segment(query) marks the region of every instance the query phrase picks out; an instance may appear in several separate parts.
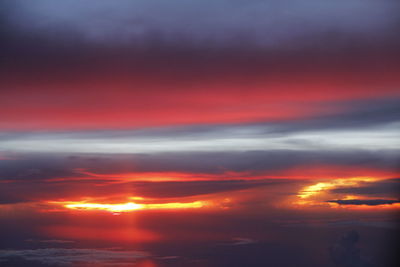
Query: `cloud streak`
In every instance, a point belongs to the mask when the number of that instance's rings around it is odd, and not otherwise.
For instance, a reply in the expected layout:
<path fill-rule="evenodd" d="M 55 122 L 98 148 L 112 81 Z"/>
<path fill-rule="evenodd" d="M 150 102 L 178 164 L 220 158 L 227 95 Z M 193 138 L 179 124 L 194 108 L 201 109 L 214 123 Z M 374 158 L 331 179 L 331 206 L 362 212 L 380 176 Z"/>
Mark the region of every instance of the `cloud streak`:
<path fill-rule="evenodd" d="M 391 205 L 396 203 L 400 203 L 400 201 L 399 200 L 383 199 L 347 199 L 343 200 L 330 200 L 326 202 L 341 204 L 339 205 L 365 205 L 370 206 L 387 205 Z"/>
<path fill-rule="evenodd" d="M 151 130 L 99 131 L 83 131 L 52 133 L 5 133 L 0 136 L 1 149 L 11 151 L 44 152 L 87 153 L 103 153 L 107 154 L 136 153 L 189 152 L 208 152 L 265 150 L 263 151 L 280 150 L 304 151 L 323 150 L 355 150 L 360 149 L 383 150 L 394 150 L 400 148 L 399 124 L 398 117 L 400 113 L 398 106 L 398 99 L 343 103 L 347 106 L 351 105 L 356 106 L 339 114 L 286 121 L 282 122 L 192 126 L 184 127 L 172 127 L 156 128 Z M 368 107 L 374 105 L 373 109 Z"/>

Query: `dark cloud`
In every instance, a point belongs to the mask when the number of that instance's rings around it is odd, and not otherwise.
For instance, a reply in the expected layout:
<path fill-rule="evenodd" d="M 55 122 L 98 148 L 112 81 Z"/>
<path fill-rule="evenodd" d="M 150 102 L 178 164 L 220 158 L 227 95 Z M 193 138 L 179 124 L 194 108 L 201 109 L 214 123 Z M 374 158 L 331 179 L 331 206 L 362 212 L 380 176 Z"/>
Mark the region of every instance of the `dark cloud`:
<path fill-rule="evenodd" d="M 59 157 L 49 157 L 45 155 L 37 154 L 33 158 L 27 157 L 29 158 L 24 157 L 15 159 L 7 160 L 0 160 L 0 179 L 5 180 L 44 180 L 52 178 L 73 177 L 77 177 L 82 176 L 72 168 L 68 166 L 68 162 Z"/>
<path fill-rule="evenodd" d="M 24 241 L 26 241 L 26 242 L 43 243 L 61 244 L 68 244 L 75 243 L 75 241 L 67 240 L 49 239 L 51 240 L 43 240 L 37 239 L 39 240 L 32 239 L 28 239 Z"/>
<path fill-rule="evenodd" d="M 150 256 L 148 253 L 139 251 L 131 251 L 104 249 L 82 249 L 74 248 L 76 249 L 53 248 L 45 248 L 43 249 L 11 250 L 0 250 L 0 263 L 2 262 L 8 266 L 25 266 L 22 264 L 29 264 L 29 266 L 71 266 L 79 264 L 88 265 L 96 265 L 100 264 L 103 266 L 111 265 L 109 266 L 122 266 L 125 264 L 133 264 L 139 259 Z"/>
<path fill-rule="evenodd" d="M 389 205 L 397 203 L 400 203 L 400 201 L 399 200 L 381 199 L 348 199 L 344 200 L 330 200 L 325 202 L 327 202 L 336 203 L 342 205 L 366 205 L 371 206 L 384 205 L 389 204 Z"/>
<path fill-rule="evenodd" d="M 24 1 L 5 1 L 10 7 L 9 20 L 15 27 L 27 32 L 43 32 L 49 35 L 53 35 L 57 32 L 68 34 L 74 33 L 86 41 L 105 42 L 134 42 L 139 43 L 157 33 L 160 42 L 193 42 L 197 44 L 218 45 L 240 41 L 244 36 L 260 45 L 274 46 L 281 45 L 294 40 L 319 34 L 336 32 L 355 35 L 380 36 L 377 33 L 394 31 L 398 17 L 396 11 L 400 6 L 394 1 L 387 0 L 379 2 L 351 0 L 344 4 L 327 1 L 310 1 L 306 4 L 296 0 L 277 1 L 273 0 L 265 1 L 206 1 L 199 3 L 190 3 L 180 0 L 174 0 L 167 3 L 163 1 L 120 1 L 113 3 L 106 1 L 98 1 L 90 4 L 86 1 L 68 0 L 58 4 L 48 0 L 39 0 L 35 4 Z"/>
<path fill-rule="evenodd" d="M 345 228 L 344 227 L 350 228 L 359 227 L 377 228 L 390 229 L 395 230 L 399 228 L 398 222 L 394 219 L 388 220 L 382 220 L 380 217 L 375 220 L 338 220 L 336 219 L 331 221 L 329 220 L 318 220 L 314 222 L 312 221 L 307 222 L 301 221 L 290 221 L 283 224 L 284 227 L 313 228 L 320 227 Z"/>
<path fill-rule="evenodd" d="M 239 180 L 209 181 L 191 181 L 169 182 L 137 182 L 111 183 L 95 181 L 74 181 L 55 182 L 25 181 L 22 183 L 8 183 L 3 185 L 0 189 L 0 204 L 12 204 L 45 200 L 82 198 L 82 195 L 88 196 L 105 198 L 106 195 L 110 198 L 124 196 L 123 202 L 127 196 L 139 196 L 151 198 L 172 198 L 189 197 L 215 193 L 230 192 L 254 188 L 270 187 L 294 183 L 293 181 L 282 179 L 265 179 L 254 181 Z"/>
<path fill-rule="evenodd" d="M 234 267 L 249 266 L 259 267 L 264 266 L 280 266 L 284 267 L 295 266 L 308 266 L 313 267 L 318 265 L 313 263 L 300 247 L 287 246 L 282 244 L 263 242 L 249 242 L 249 243 L 237 245 L 221 246 L 221 245 L 198 249 L 198 251 L 192 252 L 184 258 L 177 260 L 174 265 L 172 264 L 167 266 L 185 266 L 197 263 L 201 263 L 204 265 L 193 265 L 196 266 L 210 266 L 214 267 L 223 266 L 230 266 Z M 290 257 L 286 257 L 283 255 L 290 255 Z"/>
<path fill-rule="evenodd" d="M 331 190 L 332 193 L 346 194 L 369 195 L 389 197 L 398 197 L 400 193 L 400 178 L 392 179 L 383 180 L 372 182 L 365 182 L 360 184 L 359 186 L 355 187 L 336 188 Z"/>
<path fill-rule="evenodd" d="M 124 173 L 138 173 L 131 178 L 141 180 L 141 173 L 152 172 L 177 172 L 186 173 L 194 178 L 204 178 L 204 175 L 217 175 L 221 178 L 238 177 L 248 177 L 260 175 L 270 177 L 280 172 L 296 167 L 325 165 L 333 168 L 348 167 L 363 169 L 373 169 L 392 172 L 398 170 L 399 156 L 398 151 L 373 151 L 367 150 L 323 151 L 269 150 L 271 151 L 217 152 L 186 152 L 143 154 L 123 155 L 110 155 L 92 154 L 87 156 L 80 154 L 72 158 L 68 155 L 47 153 L 37 154 L 19 154 L 21 158 L 17 160 L 0 160 L 0 179 L 16 181 L 29 180 L 45 180 L 57 178 L 86 178 L 90 177 L 96 180 L 106 180 Z M 99 177 L 92 176 L 91 173 L 107 175 Z"/>
<path fill-rule="evenodd" d="M 381 94 L 392 95 L 398 86 L 397 76 L 398 62 L 398 36 L 395 30 L 398 4 L 393 1 L 371 1 L 367 3 L 353 0 L 346 4 L 316 1 L 305 4 L 300 1 L 208 1 L 195 4 L 184 1 L 151 1 L 119 1 L 115 3 L 104 1 L 89 4 L 85 1 L 68 1 L 56 5 L 51 1 L 40 0 L 33 4 L 27 1 L 2 1 L 3 12 L 1 30 L 3 37 L 0 47 L 3 52 L 1 111 L 5 118 L 1 123 L 3 129 L 39 128 L 43 129 L 55 127 L 65 129 L 96 128 L 107 129 L 111 125 L 127 128 L 138 126 L 178 124 L 191 122 L 200 123 L 235 121 L 242 120 L 253 121 L 271 117 L 276 113 L 286 113 L 286 106 L 301 111 L 291 96 L 302 96 L 303 88 L 315 92 L 300 99 L 307 108 L 319 105 L 311 103 L 314 97 L 319 100 L 348 94 L 352 90 L 357 91 L 356 96 L 374 98 Z M 353 120 L 335 120 L 340 124 L 367 124 L 378 118 L 370 113 L 363 113 Z M 386 121 L 392 121 L 399 110 L 388 110 Z M 120 42 L 118 36 L 123 36 L 127 41 Z M 202 110 L 203 115 L 198 114 L 195 109 Z M 281 99 L 290 100 L 281 105 Z M 317 124 L 325 124 L 321 118 Z M 347 98 L 354 99 L 352 92 Z M 279 126 L 277 131 L 285 131 Z"/>
<path fill-rule="evenodd" d="M 125 185 L 132 188 L 138 194 L 150 197 L 182 197 L 216 193 L 247 189 L 266 186 L 278 186 L 284 184 L 291 183 L 291 181 L 283 179 L 282 180 L 267 179 L 263 180 L 254 181 L 238 180 L 212 181 L 197 181 L 167 182 L 153 182 L 131 183 Z M 114 186 L 110 186 L 111 189 Z"/>
<path fill-rule="evenodd" d="M 330 247 L 330 254 L 334 264 L 340 267 L 371 267 L 373 266 L 361 259 L 360 253 L 360 249 L 356 245 L 359 240 L 359 236 L 358 232 L 353 230 L 347 233 L 340 238 L 335 244 Z"/>
<path fill-rule="evenodd" d="M 141 180 L 141 173 L 152 172 L 176 172 L 185 173 L 194 178 L 202 178 L 206 175 L 217 175 L 221 178 L 229 179 L 232 175 L 236 177 L 267 176 L 271 177 L 282 171 L 297 167 L 307 166 L 309 167 L 322 165 L 330 166 L 334 169 L 341 167 L 347 167 L 363 169 L 373 169 L 394 172 L 398 170 L 399 156 L 398 150 L 390 151 L 380 150 L 376 151 L 364 150 L 315 151 L 289 150 L 269 150 L 271 151 L 193 152 L 157 153 L 151 154 L 111 155 L 92 154 L 88 155 L 80 154 L 73 157 L 63 154 L 41 153 L 19 154 L 20 160 L 0 160 L 0 179 L 16 181 L 29 180 L 45 180 L 57 178 L 86 178 L 90 177 L 96 180 L 106 180 L 124 173 L 137 173 L 132 179 Z M 90 173 L 107 175 L 98 177 Z"/>
<path fill-rule="evenodd" d="M 271 72 L 279 72 L 289 60 L 297 72 L 302 68 L 297 63 L 313 62 L 313 66 L 322 59 L 331 66 L 341 62 L 368 60 L 370 68 L 377 64 L 377 58 L 384 57 L 386 61 L 396 62 L 396 48 L 400 42 L 397 33 L 399 3 L 389 0 L 377 2 L 352 0 L 344 4 L 327 1 L 309 1 L 305 3 L 297 0 L 275 1 L 204 1 L 195 4 L 180 0 L 168 1 L 121 1 L 117 3 L 106 1 L 98 1 L 90 4 L 86 1 L 69 0 L 56 5 L 53 1 L 42 0 L 31 3 L 27 1 L 12 1 L 6 0 L 1 3 L 2 14 L 1 32 L 4 37 L 0 46 L 4 52 L 3 59 L 9 69 L 30 67 L 30 75 L 42 73 L 44 69 L 52 70 L 54 78 L 60 75 L 55 69 L 69 68 L 71 72 L 66 81 L 82 72 L 82 66 L 88 66 L 92 69 L 110 65 L 115 70 L 115 63 L 130 62 L 130 70 L 138 74 L 144 74 L 143 70 L 168 68 L 168 73 L 179 66 L 180 70 L 196 69 L 190 76 L 198 72 L 203 80 L 205 73 L 221 73 L 223 69 L 235 67 L 240 75 L 258 72 L 265 76 L 265 66 Z M 92 64 L 94 60 L 104 64 Z M 344 68 L 350 64 L 339 64 Z M 42 77 L 44 81 L 53 77 Z M 85 74 L 91 73 L 87 68 Z M 364 63 L 358 66 L 365 67 Z"/>
<path fill-rule="evenodd" d="M 399 109 L 400 98 L 396 97 L 389 98 L 380 98 L 365 100 L 355 100 L 332 103 L 332 105 L 338 105 L 342 107 L 342 111 L 338 112 L 338 114 L 319 116 L 302 120 L 295 120 L 288 123 L 283 123 L 277 124 L 275 130 L 273 127 L 272 132 L 291 133 L 300 131 L 324 130 L 347 129 L 357 129 L 359 128 L 367 130 L 363 127 L 378 127 L 386 124 L 399 122 L 400 114 L 400 107 Z M 395 125 L 393 126 L 396 128 L 399 126 Z"/>

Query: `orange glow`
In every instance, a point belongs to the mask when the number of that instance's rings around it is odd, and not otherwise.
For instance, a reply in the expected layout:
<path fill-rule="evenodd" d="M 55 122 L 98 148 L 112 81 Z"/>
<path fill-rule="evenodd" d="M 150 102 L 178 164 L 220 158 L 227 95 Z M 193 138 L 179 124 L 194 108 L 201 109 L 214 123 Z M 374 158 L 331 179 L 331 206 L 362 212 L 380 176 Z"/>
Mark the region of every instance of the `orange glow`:
<path fill-rule="evenodd" d="M 204 207 L 210 203 L 203 201 L 195 201 L 193 202 L 181 203 L 177 202 L 169 203 L 162 203 L 140 204 L 132 202 L 111 204 L 96 203 L 76 202 L 52 202 L 50 203 L 60 204 L 66 208 L 76 210 L 102 210 L 114 213 L 129 212 L 137 210 L 162 209 L 179 209 L 200 208 Z"/>
<path fill-rule="evenodd" d="M 355 177 L 353 178 L 344 178 L 334 179 L 327 181 L 320 182 L 304 187 L 299 191 L 297 195 L 297 199 L 290 203 L 293 205 L 308 206 L 337 208 L 344 209 L 355 209 L 359 210 L 368 209 L 395 209 L 400 207 L 399 203 L 390 204 L 374 205 L 364 205 L 360 204 L 354 205 L 349 204 L 343 205 L 329 201 L 337 199 L 345 200 L 349 200 L 374 199 L 365 196 L 353 195 L 345 195 L 332 193 L 331 190 L 339 188 L 352 187 L 360 186 L 361 183 L 368 182 L 373 182 L 380 179 L 369 177 Z"/>
<path fill-rule="evenodd" d="M 157 267 L 157 265 L 152 261 L 148 259 L 146 259 L 146 260 L 138 262 L 137 265 L 134 266 L 141 267 Z"/>
<path fill-rule="evenodd" d="M 181 181 L 215 181 L 215 179 L 224 180 L 258 180 L 265 179 L 265 174 L 255 175 L 248 171 L 226 171 L 221 174 L 215 174 L 199 173 L 199 174 L 187 172 L 172 172 L 168 171 L 160 172 L 135 172 L 104 174 L 92 172 L 87 171 L 83 169 L 75 169 L 76 172 L 80 174 L 87 175 L 87 177 L 78 177 L 74 179 L 81 180 L 85 179 L 90 180 L 94 177 L 99 177 L 106 180 L 110 180 L 110 182 L 119 183 L 125 183 L 131 181 L 145 181 L 158 182 Z M 69 181 L 72 179 L 69 177 L 67 178 L 54 178 L 46 180 L 48 181 L 63 181 L 67 180 Z M 282 177 L 287 178 L 287 176 L 282 175 Z"/>
<path fill-rule="evenodd" d="M 268 179 L 300 179 L 304 180 L 327 179 L 333 177 L 342 177 L 342 180 L 353 180 L 354 173 L 358 173 L 358 177 L 375 177 L 372 179 L 388 179 L 400 175 L 397 171 L 385 171 L 366 168 L 350 167 L 330 165 L 312 166 L 308 166 L 304 165 L 283 170 L 263 172 L 255 174 L 249 171 L 231 171 L 227 170 L 219 174 L 195 173 L 174 171 L 154 172 L 135 172 L 109 173 L 105 174 L 93 172 L 78 168 L 73 170 L 77 173 L 82 175 L 75 177 L 61 177 L 46 179 L 46 181 L 52 182 L 59 181 L 84 180 L 91 181 L 95 178 L 100 178 L 114 184 L 143 181 L 154 182 L 189 181 L 203 181 L 228 180 L 262 180 L 268 177 Z"/>
<path fill-rule="evenodd" d="M 302 199 L 310 198 L 311 197 L 321 193 L 325 193 L 329 190 L 330 190 L 341 187 L 350 186 L 356 186 L 363 182 L 372 182 L 377 180 L 376 178 L 368 177 L 354 177 L 356 178 L 337 179 L 327 182 L 321 182 L 308 186 L 304 187 L 298 194 L 297 196 Z"/>

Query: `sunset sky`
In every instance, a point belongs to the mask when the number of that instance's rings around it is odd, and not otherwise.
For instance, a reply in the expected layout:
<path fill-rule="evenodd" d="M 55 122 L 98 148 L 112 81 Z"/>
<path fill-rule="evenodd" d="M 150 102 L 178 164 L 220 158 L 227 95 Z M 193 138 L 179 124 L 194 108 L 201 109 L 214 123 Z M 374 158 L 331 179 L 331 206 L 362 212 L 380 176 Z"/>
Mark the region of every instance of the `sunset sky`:
<path fill-rule="evenodd" d="M 0 7 L 1 58 L 0 65 L 0 266 L 90 267 L 107 266 L 170 267 L 266 266 L 275 267 L 397 267 L 400 197 L 400 2 L 393 0 L 245 0 L 115 0 L 1 0 Z"/>

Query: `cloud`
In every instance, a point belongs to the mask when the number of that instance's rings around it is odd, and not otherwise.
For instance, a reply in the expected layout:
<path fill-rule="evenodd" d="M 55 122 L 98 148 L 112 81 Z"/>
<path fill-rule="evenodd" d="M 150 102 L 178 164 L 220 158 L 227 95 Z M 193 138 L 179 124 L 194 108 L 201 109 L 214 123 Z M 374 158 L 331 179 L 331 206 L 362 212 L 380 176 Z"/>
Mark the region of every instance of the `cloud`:
<path fill-rule="evenodd" d="M 225 124 L 189 126 L 163 127 L 133 130 L 84 131 L 44 132 L 6 132 L 0 133 L 0 143 L 4 151 L 15 152 L 87 153 L 118 154 L 127 154 L 175 152 L 218 152 L 233 151 L 237 152 L 254 151 L 290 150 L 294 151 L 337 150 L 355 150 L 359 149 L 378 150 L 395 150 L 400 148 L 399 123 L 400 109 L 398 104 L 399 98 L 389 99 L 385 98 L 372 101 L 349 101 L 335 102 L 332 106 L 341 106 L 340 110 L 330 115 L 322 115 L 293 120 L 269 122 Z M 29 175 L 35 175 L 32 167 Z M 36 174 L 39 174 L 40 170 L 36 170 Z"/>
<path fill-rule="evenodd" d="M 243 131 L 248 130 L 250 133 L 246 136 L 236 136 L 234 131 L 231 136 L 225 136 L 217 132 L 218 136 L 203 136 L 195 139 L 190 137 L 185 137 L 178 139 L 171 139 L 163 137 L 155 138 L 148 137 L 142 138 L 127 137 L 118 139 L 112 138 L 103 138 L 93 139 L 85 138 L 84 133 L 81 138 L 74 139 L 67 137 L 62 137 L 55 135 L 49 135 L 47 140 L 43 139 L 27 138 L 22 140 L 8 141 L 3 141 L 2 147 L 8 150 L 20 152 L 50 152 L 83 153 L 123 154 L 142 153 L 183 152 L 207 152 L 212 151 L 221 152 L 225 151 L 278 150 L 288 149 L 289 150 L 333 150 L 339 146 L 345 149 L 362 149 L 366 147 L 377 150 L 382 149 L 400 149 L 400 145 L 396 141 L 399 137 L 396 131 L 398 127 L 393 127 L 386 130 L 379 130 L 375 128 L 359 130 L 353 130 L 339 129 L 331 131 L 312 131 L 288 135 L 259 135 L 256 131 L 251 133 L 252 130 L 244 127 Z M 357 135 L 357 140 L 353 137 Z M 382 139 L 385 135 L 386 139 Z"/>
<path fill-rule="evenodd" d="M 113 177 L 118 178 L 118 174 L 131 173 L 138 173 L 131 178 L 140 180 L 141 173 L 155 173 L 159 172 L 174 173 L 183 173 L 199 178 L 207 174 L 222 175 L 227 179 L 231 176 L 240 177 L 240 172 L 244 176 L 264 175 L 269 176 L 292 168 L 305 166 L 309 168 L 321 166 L 336 168 L 337 167 L 350 167 L 356 169 L 373 169 L 385 171 L 396 171 L 399 163 L 398 151 L 394 150 L 384 151 L 357 150 L 349 151 L 345 150 L 333 151 L 273 150 L 269 151 L 256 151 L 206 152 L 184 152 L 124 155 L 81 155 L 73 160 L 69 160 L 68 155 L 56 153 L 26 154 L 24 159 L 11 164 L 3 164 L 0 173 L 0 178 L 6 180 L 47 180 L 51 178 L 82 178 L 89 177 L 95 180 L 106 180 Z M 38 170 L 43 175 L 32 173 L 32 167 Z M 92 161 L 93 156 L 97 157 L 97 161 Z"/>
<path fill-rule="evenodd" d="M 0 160 L 0 179 L 12 181 L 25 180 L 47 180 L 61 178 L 85 179 L 89 178 L 100 183 L 111 178 L 117 178 L 119 174 L 131 173 L 139 180 L 142 173 L 154 172 L 167 172 L 184 173 L 187 179 L 215 175 L 215 179 L 229 179 L 232 175 L 246 177 L 263 175 L 268 177 L 285 175 L 285 171 L 301 167 L 312 168 L 309 166 L 336 169 L 352 168 L 355 175 L 364 175 L 363 169 L 373 170 L 380 172 L 397 173 L 399 164 L 398 119 L 399 107 L 395 104 L 399 99 L 380 99 L 373 101 L 354 101 L 342 103 L 346 111 L 339 115 L 323 116 L 303 119 L 266 123 L 205 125 L 195 126 L 164 127 L 137 130 L 45 132 L 1 132 L 0 137 L 0 144 L 3 150 L 2 157 L 13 158 L 13 160 Z M 380 182 L 375 184 L 364 184 L 376 188 L 338 189 L 338 193 L 346 191 L 361 192 L 376 190 L 398 190 L 396 184 Z M 23 150 L 33 151 L 28 153 Z"/>
<path fill-rule="evenodd" d="M 342 205 L 366 205 L 370 206 L 385 205 L 389 205 L 397 203 L 400 203 L 400 201 L 399 200 L 381 199 L 348 199 L 344 200 L 329 200 L 325 202 L 336 203 Z"/>
<path fill-rule="evenodd" d="M 349 220 L 341 221 L 329 221 L 325 223 L 327 226 L 340 227 L 356 227 L 360 226 L 367 227 L 372 227 L 388 229 L 399 229 L 399 225 L 397 221 L 383 221 L 379 219 L 375 221 L 367 220 L 366 221 L 360 220 L 353 220 L 347 221 Z M 312 225 L 313 228 L 316 225 Z"/>
<path fill-rule="evenodd" d="M 264 188 L 268 187 L 273 188 L 279 186 L 291 184 L 295 182 L 285 179 L 265 179 L 252 181 L 250 180 L 217 180 L 211 181 L 192 181 L 188 180 L 165 182 L 134 182 L 100 183 L 97 181 L 67 181 L 50 183 L 38 181 L 25 181 L 22 183 L 8 183 L 0 188 L 0 205 L 14 204 L 47 200 L 64 199 L 80 199 L 84 196 L 89 196 L 95 198 L 99 198 L 104 202 L 108 197 L 112 200 L 118 199 L 122 201 L 127 201 L 126 196 L 139 196 L 149 198 L 181 198 L 236 191 L 257 188 Z"/>
<path fill-rule="evenodd" d="M 258 241 L 249 238 L 245 238 L 238 237 L 234 238 L 233 239 L 233 243 L 230 244 L 234 246 L 239 245 L 244 245 L 253 244 L 257 242 Z"/>
<path fill-rule="evenodd" d="M 389 179 L 381 180 L 373 182 L 365 182 L 356 187 L 348 187 L 332 189 L 331 192 L 333 193 L 359 195 L 368 195 L 388 197 L 398 197 L 400 193 L 400 181 L 399 177 L 394 179 Z"/>
<path fill-rule="evenodd" d="M 192 42 L 198 45 L 234 45 L 245 37 L 259 45 L 270 46 L 278 46 L 299 39 L 303 40 L 310 36 L 335 32 L 351 35 L 359 35 L 376 36 L 380 33 L 392 30 L 396 23 L 397 15 L 395 11 L 398 6 L 395 1 L 366 1 L 354 0 L 348 1 L 344 4 L 335 2 L 313 0 L 306 3 L 296 0 L 274 1 L 229 1 L 223 0 L 189 3 L 183 0 L 159 1 L 118 1 L 118 3 L 100 0 L 93 3 L 87 1 L 67 0 L 57 5 L 51 0 L 41 0 L 34 3 L 29 3 L 25 1 L 12 1 L 8 19 L 13 26 L 27 32 L 43 32 L 49 35 L 53 35 L 57 32 L 66 35 L 79 36 L 86 41 L 111 43 L 122 42 L 147 43 L 152 40 L 162 42 L 177 44 L 181 42 Z"/>
<path fill-rule="evenodd" d="M 131 264 L 142 258 L 148 257 L 149 253 L 138 251 L 115 250 L 107 249 L 83 249 L 45 248 L 44 249 L 10 250 L 0 250 L 0 260 L 6 264 L 10 264 L 9 261 L 14 262 L 18 259 L 34 263 L 38 262 L 46 266 L 72 266 L 78 264 L 85 264 L 107 266 L 121 266 L 129 263 Z"/>
<path fill-rule="evenodd" d="M 219 246 L 238 246 L 249 245 L 257 243 L 258 241 L 251 238 L 235 237 L 236 238 L 232 238 L 232 240 L 228 242 L 220 243 L 216 244 Z"/>
<path fill-rule="evenodd" d="M 335 243 L 330 247 L 330 255 L 333 262 L 336 266 L 345 267 L 373 267 L 363 260 L 360 255 L 360 249 L 356 245 L 360 239 L 358 232 L 353 230 L 345 234 Z"/>
<path fill-rule="evenodd" d="M 267 133 L 269 129 L 272 132 L 283 133 L 287 133 L 309 131 L 326 131 L 338 129 L 363 129 L 367 130 L 370 127 L 382 126 L 397 127 L 399 126 L 395 124 L 399 122 L 400 110 L 398 103 L 400 102 L 400 98 L 394 96 L 389 98 L 384 97 L 380 98 L 361 100 L 347 100 L 328 103 L 328 104 L 342 107 L 336 113 L 325 115 L 317 115 L 309 118 L 291 121 L 287 123 L 279 123 L 270 128 L 266 127 Z"/>
<path fill-rule="evenodd" d="M 388 229 L 395 229 L 393 230 L 399 229 L 399 225 L 397 221 L 392 219 L 393 220 L 382 220 L 382 218 L 377 218 L 374 220 L 369 219 L 365 220 L 340 220 L 336 219 L 334 220 L 326 219 L 312 220 L 306 221 L 308 220 L 301 221 L 297 220 L 284 222 L 282 225 L 284 227 L 308 228 L 314 229 L 320 227 L 346 228 L 365 227 L 379 228 Z"/>
<path fill-rule="evenodd" d="M 28 239 L 24 241 L 28 242 L 41 243 L 45 243 L 62 244 L 66 244 L 75 243 L 75 241 L 69 240 L 64 240 L 52 239 L 48 240 L 34 239 Z"/>
<path fill-rule="evenodd" d="M 210 246 L 210 248 L 202 248 L 202 250 L 192 254 L 190 258 L 201 259 L 203 263 L 204 261 L 206 266 L 232 266 L 236 267 L 243 266 L 252 266 L 256 267 L 273 266 L 280 266 L 284 267 L 295 266 L 315 266 L 304 253 L 303 249 L 295 246 L 288 246 L 274 243 L 260 242 L 251 243 L 239 245 Z M 188 261 L 181 264 L 184 266 L 190 265 Z M 283 256 L 285 255 L 290 255 L 290 257 Z"/>
<path fill-rule="evenodd" d="M 358 35 L 351 31 L 346 37 L 339 37 L 344 33 L 332 29 L 346 21 L 353 25 L 358 13 L 365 23 L 357 23 L 362 29 L 376 23 L 390 30 L 387 23 L 395 1 L 366 1 L 354 0 L 341 4 L 324 1 L 283 1 L 252 2 L 208 1 L 195 4 L 159 1 L 99 2 L 89 4 L 85 1 L 68 1 L 60 5 L 41 0 L 31 4 L 26 1 L 7 1 L 12 8 L 6 8 L 3 30 L 6 41 L 0 44 L 5 53 L 0 111 L 5 117 L 0 124 L 1 128 L 14 130 L 23 129 L 105 129 L 114 127 L 123 128 L 176 124 L 217 123 L 286 119 L 324 112 L 330 107 L 316 104 L 315 100 L 371 98 L 396 94 L 399 82 L 397 73 L 398 65 L 396 32 L 386 38 L 372 38 L 365 35 L 380 35 L 387 31 L 372 28 Z M 121 36 L 126 38 L 138 20 L 121 18 L 134 16 L 143 9 L 156 30 L 130 39 L 125 47 L 111 45 Z M 166 20 L 184 20 L 175 24 L 177 32 L 193 23 L 199 25 L 189 30 L 189 38 L 182 38 L 182 34 L 163 29 L 168 23 L 157 21 L 166 19 L 162 12 L 178 12 Z M 273 34 L 275 30 L 280 34 L 289 36 L 283 42 L 296 48 L 287 49 Z M 260 33 L 256 38 L 246 36 L 252 31 L 242 27 L 249 27 Z M 253 20 L 250 24 L 239 22 L 244 16 Z M 248 45 L 252 38 L 261 45 Z M 92 37 L 88 28 L 100 33 Z M 208 15 L 194 20 L 202 11 Z M 285 26 L 292 16 L 299 17 Z M 344 32 L 352 27 L 341 25 Z M 191 35 L 206 35 L 202 39 Z M 259 14 L 256 20 L 253 11 Z M 117 23 L 117 27 L 106 25 Z M 270 51 L 264 47 L 275 47 Z M 299 27 L 303 23 L 311 25 Z M 314 32 L 314 27 L 322 29 Z M 297 45 L 304 42 L 310 45 Z M 221 46 L 225 49 L 214 49 Z"/>

